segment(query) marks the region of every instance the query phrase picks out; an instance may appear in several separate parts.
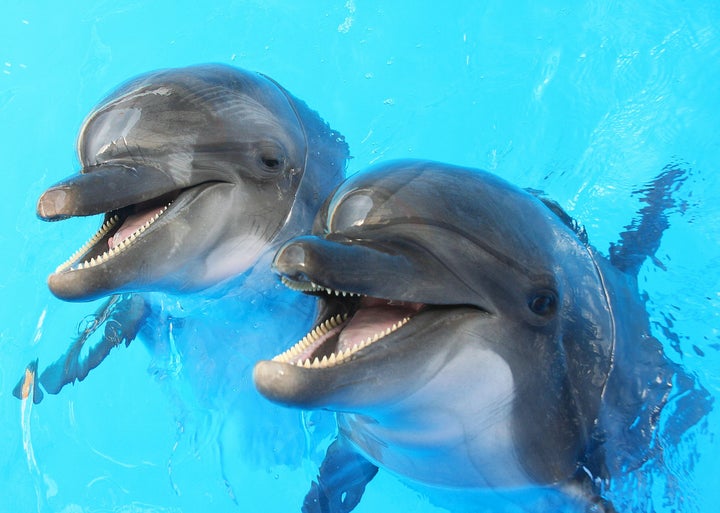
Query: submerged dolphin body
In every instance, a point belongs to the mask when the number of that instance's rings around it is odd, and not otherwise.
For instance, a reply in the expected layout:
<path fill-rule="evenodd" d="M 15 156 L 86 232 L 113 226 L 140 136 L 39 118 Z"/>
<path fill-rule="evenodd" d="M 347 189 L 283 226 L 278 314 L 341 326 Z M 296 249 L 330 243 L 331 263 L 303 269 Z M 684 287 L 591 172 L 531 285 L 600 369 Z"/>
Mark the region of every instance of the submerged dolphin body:
<path fill-rule="evenodd" d="M 250 368 L 259 357 L 273 353 L 263 332 L 281 336 L 278 319 L 299 316 L 311 321 L 315 311 L 314 298 L 300 298 L 278 286 L 269 266 L 276 249 L 289 238 L 308 232 L 325 196 L 341 181 L 349 151 L 343 137 L 303 103 L 267 76 L 222 65 L 203 65 L 152 72 L 130 80 L 104 99 L 85 121 L 77 143 L 83 171 L 49 188 L 38 201 L 38 216 L 48 221 L 103 213 L 103 225 L 96 235 L 48 279 L 51 291 L 60 298 L 79 302 L 112 294 L 68 351 L 42 373 L 39 381 L 47 392 L 58 393 L 66 384 L 83 379 L 115 346 L 139 336 L 152 352 L 151 369 L 180 396 L 186 422 L 194 412 L 223 411 L 221 423 L 234 420 L 244 424 L 235 440 L 245 437 L 248 444 L 259 445 L 258 435 L 271 444 L 287 443 L 286 423 L 300 418 L 285 416 L 280 408 L 259 419 L 253 417 L 262 402 L 251 385 Z"/>
<path fill-rule="evenodd" d="M 287 286 L 323 298 L 319 326 L 288 351 L 255 366 L 254 381 L 263 396 L 287 406 L 338 411 L 339 437 L 330 447 L 317 479 L 306 499 L 303 511 L 346 512 L 355 506 L 379 466 L 412 481 L 443 488 L 511 490 L 532 486 L 565 486 L 583 490 L 599 508 L 613 509 L 599 494 L 610 477 L 639 466 L 653 455 L 655 425 L 674 381 L 695 400 L 694 412 L 706 412 L 709 404 L 706 393 L 663 355 L 661 344 L 652 337 L 635 276 L 643 259 L 656 249 L 662 229 L 654 231 L 644 246 L 614 246 L 611 262 L 588 245 L 584 234 L 559 207 L 486 172 L 429 162 L 399 161 L 351 177 L 330 197 L 316 219 L 312 235 L 293 239 L 279 251 L 273 264 Z"/>

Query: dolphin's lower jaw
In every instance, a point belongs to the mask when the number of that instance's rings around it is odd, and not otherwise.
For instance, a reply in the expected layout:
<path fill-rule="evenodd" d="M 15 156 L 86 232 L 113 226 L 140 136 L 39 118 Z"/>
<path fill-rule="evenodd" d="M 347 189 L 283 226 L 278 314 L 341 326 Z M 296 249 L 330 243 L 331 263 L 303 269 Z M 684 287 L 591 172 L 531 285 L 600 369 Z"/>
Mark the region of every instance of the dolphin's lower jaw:
<path fill-rule="evenodd" d="M 142 243 L 142 254 L 151 254 L 153 241 L 159 238 L 168 225 L 187 215 L 187 211 L 192 209 L 193 203 L 208 189 L 222 182 L 209 182 L 166 193 L 156 198 L 135 204 L 124 205 L 105 213 L 103 222 L 98 231 L 65 262 L 59 266 L 48 278 L 48 285 L 53 294 L 64 300 L 90 300 L 115 291 L 132 288 L 141 291 L 144 281 L 153 275 L 152 271 L 138 265 L 139 257 L 134 250 Z M 38 212 L 42 209 L 45 194 L 39 201 Z M 162 255 L 156 255 L 157 260 L 163 260 Z"/>
<path fill-rule="evenodd" d="M 464 312 L 470 307 L 472 311 L 483 312 L 478 308 L 464 305 L 452 306 L 435 306 L 417 302 L 397 301 L 385 298 L 376 298 L 352 292 L 334 290 L 311 281 L 299 281 L 282 275 L 282 282 L 291 289 L 320 296 L 321 309 L 316 326 L 297 343 L 271 360 L 258 362 L 254 370 L 254 380 L 259 392 L 269 399 L 282 404 L 307 408 L 326 407 L 336 399 L 333 391 L 345 389 L 347 379 L 357 385 L 365 373 L 359 367 L 371 368 L 378 366 L 374 362 L 388 359 L 388 347 L 396 347 L 404 340 L 414 337 L 428 325 L 434 325 L 439 318 L 451 318 L 450 311 L 456 308 Z M 344 398 L 336 408 L 352 407 Z"/>

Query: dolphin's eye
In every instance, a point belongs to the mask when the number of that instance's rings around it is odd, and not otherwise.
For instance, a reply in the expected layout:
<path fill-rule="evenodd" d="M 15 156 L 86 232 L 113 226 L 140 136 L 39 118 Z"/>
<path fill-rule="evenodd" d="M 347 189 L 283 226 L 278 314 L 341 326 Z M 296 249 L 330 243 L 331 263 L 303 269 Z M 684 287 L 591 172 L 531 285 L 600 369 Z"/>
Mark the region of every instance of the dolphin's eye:
<path fill-rule="evenodd" d="M 283 161 L 275 156 L 264 156 L 260 158 L 262 162 L 268 169 L 276 169 L 280 167 Z"/>
<path fill-rule="evenodd" d="M 269 154 L 261 154 L 260 159 L 261 163 L 267 170 L 272 171 L 278 171 L 284 168 L 285 159 L 281 155 L 273 153 L 272 154 L 268 153 Z"/>
<path fill-rule="evenodd" d="M 276 173 L 285 169 L 287 160 L 286 156 L 282 149 L 278 144 L 266 142 L 257 150 L 257 156 L 259 163 L 264 171 L 267 173 Z"/>
<path fill-rule="evenodd" d="M 557 305 L 557 298 L 554 292 L 547 290 L 538 291 L 530 297 L 528 304 L 529 308 L 534 314 L 545 317 L 553 315 L 555 313 Z"/>

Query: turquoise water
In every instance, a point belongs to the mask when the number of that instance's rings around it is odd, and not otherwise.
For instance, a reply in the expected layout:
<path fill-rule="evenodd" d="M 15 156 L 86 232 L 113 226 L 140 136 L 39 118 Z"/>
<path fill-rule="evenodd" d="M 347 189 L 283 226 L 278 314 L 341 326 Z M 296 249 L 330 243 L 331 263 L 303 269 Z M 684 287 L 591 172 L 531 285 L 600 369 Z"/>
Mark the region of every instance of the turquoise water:
<path fill-rule="evenodd" d="M 687 208 L 673 213 L 655 265 L 648 262 L 641 273 L 641 287 L 648 295 L 651 320 L 670 357 L 680 362 L 720 400 L 720 343 L 717 324 L 720 299 L 720 179 L 717 172 L 720 99 L 720 5 L 716 2 L 426 2 L 291 2 L 79 1 L 52 2 L 8 0 L 0 10 L 0 124 L 5 183 L 2 188 L 0 246 L 2 258 L 0 344 L 0 511 L 88 512 L 296 511 L 316 470 L 317 453 L 292 466 L 245 465 L 251 454 L 227 455 L 218 449 L 209 428 L 196 437 L 179 420 L 161 381 L 149 371 L 150 357 L 140 343 L 117 351 L 85 381 L 31 408 L 10 395 L 27 362 L 37 357 L 49 364 L 65 349 L 81 321 L 98 305 L 63 303 L 49 294 L 45 277 L 98 226 L 93 218 L 50 225 L 35 219 L 35 203 L 42 190 L 78 169 L 74 146 L 81 121 L 104 94 L 129 77 L 152 69 L 218 61 L 268 74 L 315 109 L 348 140 L 351 150 L 350 173 L 391 157 L 421 157 L 488 169 L 518 184 L 545 190 L 586 227 L 592 244 L 605 251 L 641 207 L 633 193 L 672 162 L 692 171 L 681 192 Z M 715 410 L 668 454 L 663 471 L 649 469 L 642 485 L 618 484 L 638 511 L 714 512 L 720 494 L 717 490 L 719 414 Z M 447 511 L 446 504 L 381 472 L 369 487 L 357 511 Z M 490 497 L 497 511 L 519 511 L 518 507 Z M 667 484 L 682 496 L 665 497 Z M 646 489 L 653 501 L 641 507 Z"/>

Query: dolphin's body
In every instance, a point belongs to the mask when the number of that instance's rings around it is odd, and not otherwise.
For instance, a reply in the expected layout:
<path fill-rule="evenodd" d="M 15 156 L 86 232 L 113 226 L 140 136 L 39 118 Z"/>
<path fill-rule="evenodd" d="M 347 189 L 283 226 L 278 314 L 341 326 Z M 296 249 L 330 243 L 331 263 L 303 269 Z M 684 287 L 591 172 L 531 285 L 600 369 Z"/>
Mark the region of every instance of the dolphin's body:
<path fill-rule="evenodd" d="M 114 294 L 97 312 L 96 319 L 64 356 L 44 371 L 39 380 L 47 392 L 56 393 L 65 385 L 84 378 L 118 343 L 131 341 L 138 333 L 153 353 L 152 370 L 169 378 L 179 377 L 187 411 L 220 409 L 247 424 L 236 437 L 259 447 L 257 436 L 279 446 L 288 440 L 282 411 L 264 414 L 253 412 L 265 402 L 246 397 L 254 394 L 249 369 L 259 357 L 273 353 L 263 332 L 281 334 L 278 320 L 288 316 L 312 319 L 315 309 L 313 298 L 300 299 L 277 285 L 269 265 L 278 246 L 290 237 L 309 232 L 314 217 L 323 200 L 342 178 L 349 150 L 343 138 L 303 103 L 267 76 L 221 65 L 203 65 L 148 73 L 128 81 L 103 100 L 84 122 L 77 144 L 82 171 L 48 189 L 38 201 L 38 217 L 47 220 L 101 214 L 105 217 L 100 231 L 48 279 L 51 291 L 62 300 L 83 301 Z"/>
<path fill-rule="evenodd" d="M 411 481 L 442 488 L 510 490 L 533 486 L 584 487 L 596 508 L 613 509 L 599 494 L 610 477 L 638 467 L 653 455 L 657 419 L 674 382 L 695 401 L 695 412 L 708 410 L 707 394 L 663 354 L 661 344 L 651 336 L 647 314 L 637 291 L 636 274 L 645 257 L 655 250 L 662 229 L 653 231 L 644 246 L 615 246 L 610 261 L 588 245 L 584 234 L 559 207 L 486 172 L 429 162 L 399 161 L 351 177 L 333 193 L 316 219 L 313 235 L 296 238 L 280 249 L 273 264 L 287 286 L 324 298 L 319 327 L 288 351 L 256 366 L 253 377 L 260 392 L 271 400 L 288 406 L 338 411 L 339 437 L 331 446 L 302 511 L 342 512 L 352 510 L 379 466 Z"/>

